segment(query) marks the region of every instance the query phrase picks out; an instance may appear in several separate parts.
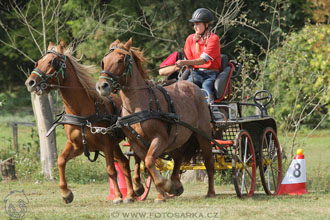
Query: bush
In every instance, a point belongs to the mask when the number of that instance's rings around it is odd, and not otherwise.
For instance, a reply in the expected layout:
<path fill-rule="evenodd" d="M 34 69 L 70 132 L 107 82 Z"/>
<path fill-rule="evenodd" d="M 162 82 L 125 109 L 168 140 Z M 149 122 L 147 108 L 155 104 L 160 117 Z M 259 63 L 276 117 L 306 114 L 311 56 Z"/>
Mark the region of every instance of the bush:
<path fill-rule="evenodd" d="M 268 64 L 265 70 L 265 88 L 270 89 L 274 97 L 273 106 L 270 110 L 270 114 L 274 114 L 281 127 L 290 130 L 299 123 L 309 128 L 317 126 L 320 121 L 324 119 L 323 127 L 330 127 L 329 115 L 330 105 L 329 106 L 330 96 L 330 57 L 329 53 L 330 43 L 330 25 L 309 25 L 297 33 L 291 34 L 284 42 L 282 47 L 275 50 L 270 54 Z"/>

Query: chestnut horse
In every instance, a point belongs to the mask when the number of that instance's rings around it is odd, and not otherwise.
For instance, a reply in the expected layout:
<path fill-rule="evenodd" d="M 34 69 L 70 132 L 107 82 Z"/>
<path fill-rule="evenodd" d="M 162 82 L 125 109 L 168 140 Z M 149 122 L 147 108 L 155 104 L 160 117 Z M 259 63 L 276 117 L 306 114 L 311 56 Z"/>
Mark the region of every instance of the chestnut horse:
<path fill-rule="evenodd" d="M 200 88 L 194 84 L 187 81 L 180 81 L 165 87 L 161 87 L 148 80 L 148 76 L 142 65 L 146 60 L 143 55 L 142 51 L 132 47 L 132 38 L 124 44 L 117 40 L 110 45 L 109 53 L 102 59 L 102 72 L 99 80 L 97 83 L 97 89 L 101 95 L 108 96 L 112 92 L 118 92 L 122 100 L 122 117 L 118 118 L 117 125 L 120 124 L 126 136 L 129 138 L 131 146 L 136 154 L 144 161 L 145 165 L 153 179 L 158 192 L 157 198 L 154 201 L 164 201 L 168 193 L 178 195 L 184 191 L 180 179 L 180 166 L 183 161 L 191 158 L 192 153 L 202 150 L 202 155 L 205 161 L 208 177 L 208 188 L 207 197 L 215 197 L 214 184 L 214 163 L 212 153 L 212 147 L 210 142 L 205 136 L 211 137 L 212 130 L 210 125 L 211 119 L 209 110 L 203 94 Z M 170 180 L 164 178 L 156 168 L 154 161 L 164 153 L 167 153 L 174 158 L 174 169 Z M 191 125 L 190 129 L 181 124 Z M 196 132 L 197 129 L 205 134 L 202 136 L 200 132 Z M 157 117 L 161 115 L 166 117 Z M 175 123 L 179 121 L 182 123 Z"/>
<path fill-rule="evenodd" d="M 113 111 L 117 108 L 121 106 L 121 99 L 112 96 L 112 104 L 109 99 L 103 98 L 95 91 L 95 82 L 90 74 L 94 72 L 96 67 L 80 64 L 77 59 L 71 55 L 70 49 L 66 50 L 64 40 L 59 45 L 55 46 L 50 41 L 47 53 L 36 63 L 36 67 L 26 81 L 26 86 L 29 92 L 35 92 L 39 95 L 43 93 L 47 93 L 53 88 L 59 88 L 61 93 L 65 108 L 65 112 L 62 123 L 64 126 L 67 139 L 64 150 L 58 158 L 58 164 L 61 194 L 65 203 L 71 203 L 73 199 L 73 192 L 68 188 L 65 176 L 65 167 L 67 162 L 71 159 L 83 153 L 89 155 L 89 151 L 94 152 L 103 151 L 105 156 L 107 172 L 114 184 L 115 194 L 114 203 L 119 203 L 123 201 L 117 182 L 117 175 L 114 165 L 114 156 L 117 160 L 124 173 L 127 186 L 127 196 L 123 202 L 130 202 L 134 201 L 134 195 L 128 159 L 124 156 L 119 146 L 120 142 L 124 136 L 111 137 L 100 133 L 92 134 L 90 129 L 86 125 L 94 127 L 109 127 L 113 118 L 115 123 L 117 117 Z"/>

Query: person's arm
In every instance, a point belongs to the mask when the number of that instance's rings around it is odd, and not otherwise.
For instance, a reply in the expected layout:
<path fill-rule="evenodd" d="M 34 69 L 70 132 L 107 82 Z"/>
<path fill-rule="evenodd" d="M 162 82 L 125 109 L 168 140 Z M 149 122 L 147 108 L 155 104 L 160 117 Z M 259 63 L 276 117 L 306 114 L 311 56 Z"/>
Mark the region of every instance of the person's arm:
<path fill-rule="evenodd" d="M 207 62 L 204 58 L 196 58 L 198 59 L 190 60 L 178 60 L 175 64 L 177 65 L 175 66 L 181 67 L 185 65 L 189 66 L 194 65 L 201 65 Z"/>
<path fill-rule="evenodd" d="M 180 67 L 174 66 L 176 65 L 173 65 L 169 66 L 159 69 L 159 74 L 162 76 L 168 76 L 175 72 L 176 71 L 180 70 Z"/>

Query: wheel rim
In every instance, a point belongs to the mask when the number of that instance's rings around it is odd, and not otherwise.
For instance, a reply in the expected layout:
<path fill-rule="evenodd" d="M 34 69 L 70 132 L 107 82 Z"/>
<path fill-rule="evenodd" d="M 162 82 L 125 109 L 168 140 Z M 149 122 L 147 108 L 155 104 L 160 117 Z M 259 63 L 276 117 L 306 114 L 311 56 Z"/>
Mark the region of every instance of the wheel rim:
<path fill-rule="evenodd" d="M 254 191 L 256 176 L 256 163 L 254 149 L 251 137 L 250 136 L 247 131 L 241 131 L 238 136 L 236 140 L 236 144 L 235 151 L 233 159 L 233 165 L 234 183 L 236 192 L 239 197 L 247 196 L 249 197 L 253 195 Z"/>
<path fill-rule="evenodd" d="M 271 128 L 266 128 L 264 132 L 262 141 L 260 157 L 260 174 L 263 186 L 266 193 L 270 195 L 274 195 L 280 186 L 282 174 L 282 170 L 281 151 L 280 147 L 275 131 Z"/>

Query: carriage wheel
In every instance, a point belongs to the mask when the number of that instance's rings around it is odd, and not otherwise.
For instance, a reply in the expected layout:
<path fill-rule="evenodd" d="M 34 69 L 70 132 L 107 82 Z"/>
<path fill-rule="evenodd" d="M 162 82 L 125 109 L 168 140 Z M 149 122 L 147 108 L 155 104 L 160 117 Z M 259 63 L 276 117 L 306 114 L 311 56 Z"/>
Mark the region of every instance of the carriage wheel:
<path fill-rule="evenodd" d="M 255 155 L 254 148 L 251 137 L 246 130 L 241 130 L 236 136 L 232 162 L 233 180 L 235 188 L 236 193 L 239 198 L 246 197 L 244 196 L 250 197 L 253 195 L 255 186 L 256 178 L 256 160 Z"/>
<path fill-rule="evenodd" d="M 144 165 L 142 161 L 140 167 L 141 184 L 142 183 L 144 187 L 144 193 L 141 195 L 136 197 L 137 200 L 145 200 L 147 197 L 150 191 L 152 180 L 152 179 L 148 172 L 144 167 Z M 131 161 L 135 158 L 134 157 L 133 155 L 129 155 L 128 158 L 131 165 Z M 133 169 L 132 172 L 134 171 Z"/>
<path fill-rule="evenodd" d="M 263 187 L 267 195 L 274 195 L 279 188 L 280 184 L 281 184 L 282 170 L 281 151 L 279 143 L 275 132 L 272 128 L 268 127 L 263 132 L 262 144 L 259 156 L 259 165 L 260 175 Z"/>

